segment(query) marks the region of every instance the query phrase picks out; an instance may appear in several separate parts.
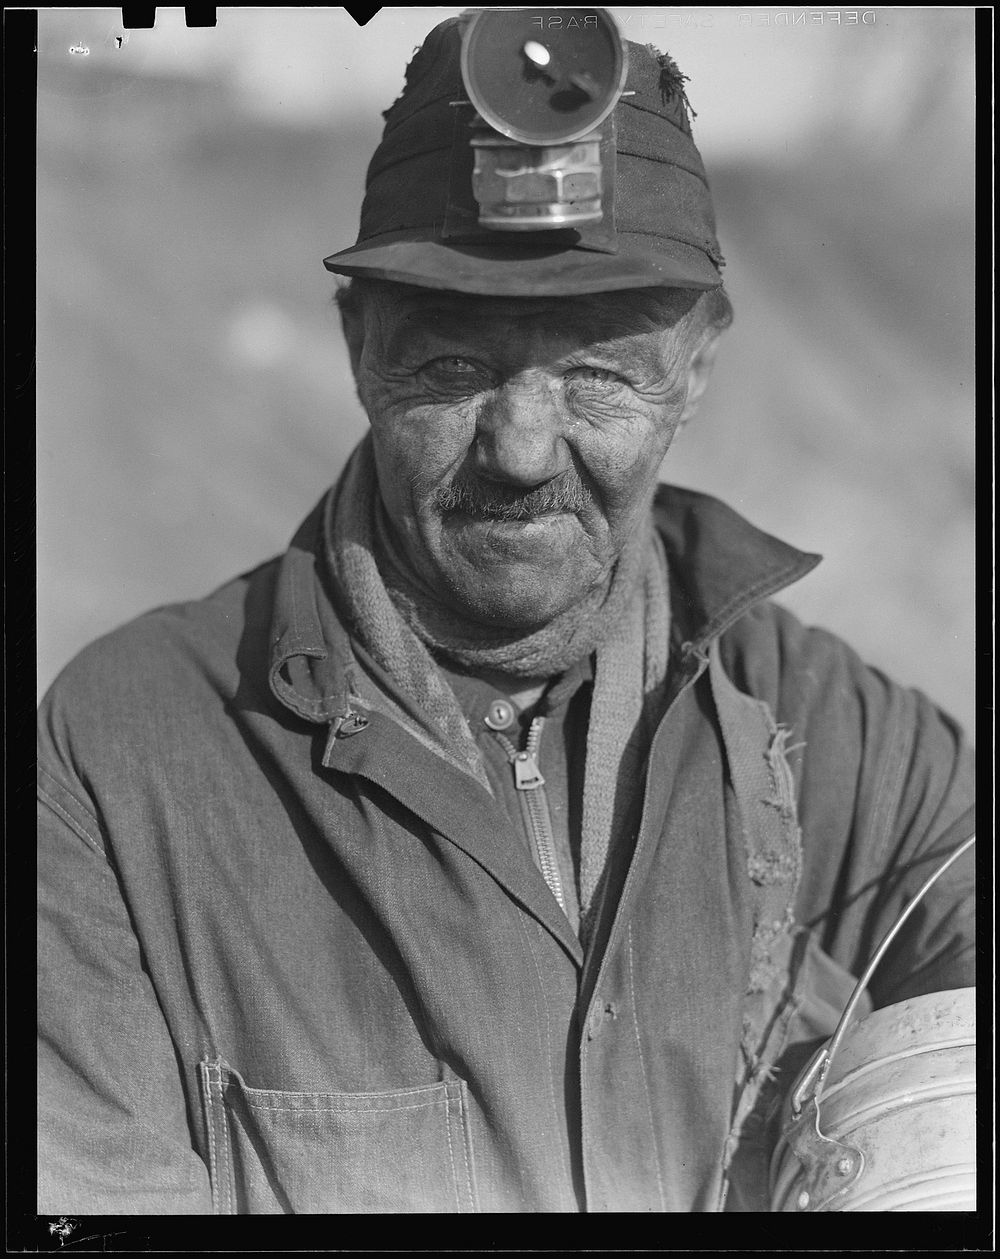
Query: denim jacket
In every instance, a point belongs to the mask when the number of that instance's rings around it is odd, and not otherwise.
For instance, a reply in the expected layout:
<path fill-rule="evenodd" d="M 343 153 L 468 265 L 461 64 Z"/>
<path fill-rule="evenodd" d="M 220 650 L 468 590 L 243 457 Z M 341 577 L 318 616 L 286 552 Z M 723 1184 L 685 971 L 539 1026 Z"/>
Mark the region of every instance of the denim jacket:
<path fill-rule="evenodd" d="M 671 677 L 653 744 L 635 849 L 611 857 L 603 906 L 584 949 L 493 796 L 395 720 L 391 690 L 358 696 L 349 635 L 338 619 L 321 560 L 319 508 L 302 525 L 287 552 L 201 600 L 155 610 L 89 646 L 64 671 L 42 703 L 39 746 L 40 1212 L 89 1214 L 767 1210 L 766 1167 L 775 1101 L 814 1039 L 830 1034 L 859 970 L 940 857 L 971 832 L 971 759 L 960 732 L 919 693 L 894 685 L 827 632 L 806 628 L 768 598 L 818 562 L 749 525 L 721 502 L 662 486 L 654 509 L 671 564 Z M 973 982 L 971 863 L 963 857 L 913 914 L 871 983 L 875 1005 Z"/>

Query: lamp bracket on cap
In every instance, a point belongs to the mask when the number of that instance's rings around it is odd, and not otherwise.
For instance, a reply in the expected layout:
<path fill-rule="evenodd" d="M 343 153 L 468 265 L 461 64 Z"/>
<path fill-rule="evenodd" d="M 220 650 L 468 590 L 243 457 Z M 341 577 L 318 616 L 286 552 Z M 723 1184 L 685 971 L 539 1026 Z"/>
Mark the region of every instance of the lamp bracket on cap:
<path fill-rule="evenodd" d="M 573 228 L 600 222 L 606 213 L 605 198 L 613 194 L 603 171 L 602 155 L 607 151 L 604 134 L 624 87 L 627 73 L 627 50 L 612 15 L 604 9 L 480 10 L 466 19 L 461 52 L 461 74 L 474 114 L 468 136 L 475 158 L 471 187 L 479 207 L 479 226 L 490 230 L 534 232 Z"/>

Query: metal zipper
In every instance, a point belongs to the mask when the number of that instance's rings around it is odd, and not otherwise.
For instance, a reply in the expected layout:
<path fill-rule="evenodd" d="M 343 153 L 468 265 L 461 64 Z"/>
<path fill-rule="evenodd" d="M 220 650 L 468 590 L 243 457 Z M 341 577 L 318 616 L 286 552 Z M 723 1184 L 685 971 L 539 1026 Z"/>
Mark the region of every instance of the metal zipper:
<path fill-rule="evenodd" d="M 555 854 L 555 848 L 547 797 L 544 790 L 545 781 L 539 769 L 537 759 L 545 717 L 535 717 L 530 723 L 524 749 L 519 751 L 511 740 L 498 731 L 492 731 L 503 748 L 513 769 L 515 786 L 520 796 L 537 857 L 538 866 L 550 890 L 564 913 L 567 909 Z"/>

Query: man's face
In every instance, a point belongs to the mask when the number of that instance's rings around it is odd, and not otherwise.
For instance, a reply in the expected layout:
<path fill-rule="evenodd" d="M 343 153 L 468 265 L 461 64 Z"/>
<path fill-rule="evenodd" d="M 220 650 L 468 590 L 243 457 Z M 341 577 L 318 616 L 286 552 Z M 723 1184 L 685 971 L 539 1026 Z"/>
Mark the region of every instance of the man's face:
<path fill-rule="evenodd" d="M 672 305 L 651 319 L 651 299 L 630 292 L 558 299 L 488 299 L 384 283 L 365 294 L 363 315 L 347 327 L 359 394 L 371 422 L 380 492 L 398 543 L 416 572 L 464 619 L 525 630 L 546 623 L 607 578 L 620 552 L 648 510 L 658 470 L 680 421 L 691 411 L 705 384 L 713 339 L 692 312 L 698 293 L 673 290 Z"/>

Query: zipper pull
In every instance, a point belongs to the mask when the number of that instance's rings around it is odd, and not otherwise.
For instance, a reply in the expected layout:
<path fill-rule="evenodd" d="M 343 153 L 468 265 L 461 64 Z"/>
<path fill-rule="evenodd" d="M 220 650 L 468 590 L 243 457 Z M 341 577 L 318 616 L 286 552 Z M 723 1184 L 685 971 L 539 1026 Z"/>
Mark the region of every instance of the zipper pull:
<path fill-rule="evenodd" d="M 545 782 L 533 754 L 527 751 L 516 752 L 513 763 L 516 790 L 523 791 L 531 790 L 543 786 Z"/>

